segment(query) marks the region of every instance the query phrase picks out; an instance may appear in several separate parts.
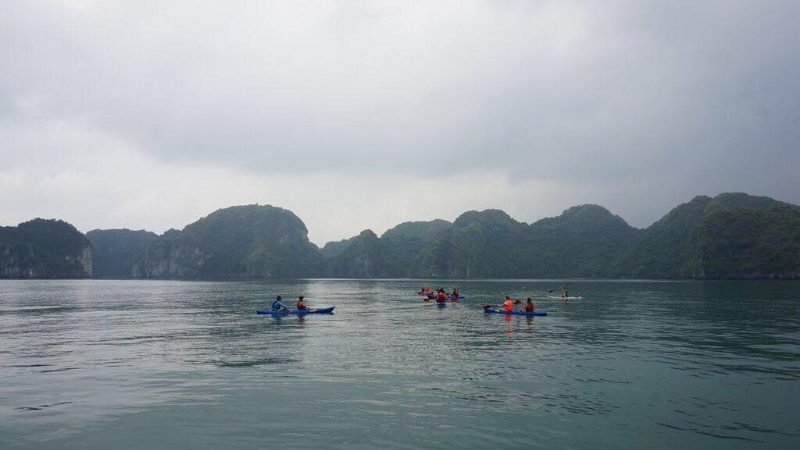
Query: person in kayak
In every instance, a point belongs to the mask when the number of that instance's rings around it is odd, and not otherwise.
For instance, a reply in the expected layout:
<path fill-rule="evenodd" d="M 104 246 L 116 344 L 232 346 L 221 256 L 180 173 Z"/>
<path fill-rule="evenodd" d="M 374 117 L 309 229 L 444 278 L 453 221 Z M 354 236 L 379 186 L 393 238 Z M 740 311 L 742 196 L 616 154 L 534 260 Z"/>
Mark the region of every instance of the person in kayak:
<path fill-rule="evenodd" d="M 560 296 L 563 298 L 565 298 L 569 296 L 568 291 L 566 286 L 561 286 L 560 289 Z"/>
<path fill-rule="evenodd" d="M 451 297 L 454 299 L 458 299 L 459 295 L 460 295 L 458 289 L 459 288 L 454 287 L 452 292 Z"/>
<path fill-rule="evenodd" d="M 528 312 L 534 312 L 535 310 L 535 306 L 531 298 L 529 296 L 527 299 L 527 302 L 525 306 L 525 311 Z"/>
<path fill-rule="evenodd" d="M 514 307 L 514 301 L 509 297 L 511 296 L 506 296 L 503 305 L 503 309 L 506 311 L 513 311 Z"/>
<path fill-rule="evenodd" d="M 272 310 L 275 311 L 288 311 L 288 307 L 282 302 L 282 299 L 280 295 L 278 295 L 272 304 Z"/>
<path fill-rule="evenodd" d="M 306 305 L 304 303 L 304 296 L 299 296 L 296 305 L 296 309 L 299 310 L 304 310 L 308 309 Z"/>
<path fill-rule="evenodd" d="M 446 302 L 447 296 L 443 289 L 439 289 L 438 294 L 437 292 L 436 302 L 439 303 Z"/>

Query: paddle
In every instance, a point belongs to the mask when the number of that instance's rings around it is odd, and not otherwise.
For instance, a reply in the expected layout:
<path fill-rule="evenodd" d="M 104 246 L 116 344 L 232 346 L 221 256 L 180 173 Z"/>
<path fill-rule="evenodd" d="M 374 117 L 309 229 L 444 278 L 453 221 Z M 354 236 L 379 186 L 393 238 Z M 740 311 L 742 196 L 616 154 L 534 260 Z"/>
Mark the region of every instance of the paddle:
<path fill-rule="evenodd" d="M 547 292 L 548 294 L 553 293 L 557 291 L 560 297 L 567 297 L 562 293 L 565 291 L 568 289 L 569 285 L 565 284 L 558 288 L 548 290 Z M 564 291 L 562 291 L 562 287 L 563 289 Z"/>
<path fill-rule="evenodd" d="M 484 303 L 483 308 L 485 310 L 489 308 L 499 308 L 503 306 L 503 304 L 485 304 Z M 518 305 L 523 304 L 522 300 L 518 299 L 512 299 L 514 305 Z"/>

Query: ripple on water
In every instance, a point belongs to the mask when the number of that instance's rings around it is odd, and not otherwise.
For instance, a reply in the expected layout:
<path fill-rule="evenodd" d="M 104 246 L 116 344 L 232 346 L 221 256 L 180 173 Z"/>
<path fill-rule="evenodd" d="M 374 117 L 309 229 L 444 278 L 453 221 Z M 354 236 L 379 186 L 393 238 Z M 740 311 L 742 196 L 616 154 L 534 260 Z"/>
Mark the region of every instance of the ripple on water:
<path fill-rule="evenodd" d="M 617 448 L 703 448 L 800 447 L 800 427 L 795 421 L 800 349 L 797 289 L 794 284 L 737 284 L 734 290 L 721 283 L 573 282 L 572 289 L 584 295 L 584 302 L 537 301 L 537 308 L 549 310 L 546 318 L 486 316 L 480 306 L 510 294 L 521 297 L 553 288 L 553 281 L 458 281 L 469 301 L 444 308 L 431 307 L 414 296 L 419 281 L 304 280 L 268 283 L 117 282 L 11 282 L 3 285 L 0 309 L 1 360 L 0 409 L 0 447 L 63 448 L 190 447 L 194 448 L 261 447 L 267 442 L 282 447 L 377 448 L 530 447 Z M 276 319 L 253 314 L 274 292 L 289 297 L 304 294 L 319 304 L 335 304 L 337 313 L 332 316 Z"/>

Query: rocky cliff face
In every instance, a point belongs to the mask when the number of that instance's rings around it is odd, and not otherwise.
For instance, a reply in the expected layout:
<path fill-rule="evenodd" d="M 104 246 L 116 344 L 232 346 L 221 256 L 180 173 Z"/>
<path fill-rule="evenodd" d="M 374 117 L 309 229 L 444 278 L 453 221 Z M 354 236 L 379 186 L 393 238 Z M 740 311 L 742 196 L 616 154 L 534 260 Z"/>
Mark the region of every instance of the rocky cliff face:
<path fill-rule="evenodd" d="M 142 263 L 148 244 L 158 237 L 155 233 L 142 230 L 115 229 L 89 231 L 86 235 L 91 242 L 92 248 L 93 278 L 124 279 L 133 278 L 136 266 Z"/>
<path fill-rule="evenodd" d="M 0 278 L 88 278 L 92 276 L 92 256 L 90 243 L 85 236 L 68 223 L 57 220 L 34 219 L 14 227 L 0 227 Z"/>
<path fill-rule="evenodd" d="M 134 269 L 134 276 L 146 278 L 202 278 L 203 269 L 206 262 L 212 255 L 206 252 L 196 245 L 186 245 L 177 240 L 171 240 L 161 241 L 157 240 L 148 248 L 145 259 Z"/>
<path fill-rule="evenodd" d="M 9 243 L 5 242 L 0 249 L 0 277 L 5 278 L 33 278 L 38 277 L 32 263 L 34 256 L 31 248 L 17 244 Z"/>
<path fill-rule="evenodd" d="M 92 252 L 91 245 L 86 245 L 82 250 L 80 256 L 77 258 L 73 259 L 73 257 L 68 255 L 65 258 L 67 262 L 71 262 L 82 269 L 82 272 L 87 275 L 85 276 L 90 279 L 93 275 L 93 257 Z"/>
<path fill-rule="evenodd" d="M 147 278 L 231 279 L 254 278 L 287 278 L 304 277 L 318 272 L 321 259 L 320 250 L 308 241 L 306 228 L 302 221 L 290 211 L 266 205 L 246 205 L 219 210 L 179 231 L 171 230 L 151 242 L 147 247 L 143 261 L 134 269 L 135 275 Z"/>

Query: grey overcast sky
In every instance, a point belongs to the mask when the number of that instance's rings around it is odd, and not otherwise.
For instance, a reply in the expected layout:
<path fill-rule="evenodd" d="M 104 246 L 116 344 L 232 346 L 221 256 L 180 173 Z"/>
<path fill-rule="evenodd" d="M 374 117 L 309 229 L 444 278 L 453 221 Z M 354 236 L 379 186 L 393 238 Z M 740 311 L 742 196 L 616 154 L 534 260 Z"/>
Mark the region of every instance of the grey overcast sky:
<path fill-rule="evenodd" d="M 368 227 L 379 234 L 403 220 L 452 219 L 469 209 L 501 208 L 520 221 L 532 222 L 578 204 L 599 203 L 635 226 L 645 227 L 693 195 L 741 191 L 800 204 L 800 1 L 501 1 L 150 1 L 0 1 L 0 225 L 13 225 L 35 217 L 62 218 L 84 231 L 96 228 L 143 228 L 158 232 L 182 227 L 219 208 L 239 204 L 271 204 L 292 210 L 307 224 L 310 239 L 318 244 L 349 237 Z"/>

